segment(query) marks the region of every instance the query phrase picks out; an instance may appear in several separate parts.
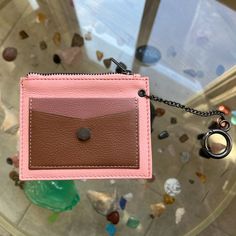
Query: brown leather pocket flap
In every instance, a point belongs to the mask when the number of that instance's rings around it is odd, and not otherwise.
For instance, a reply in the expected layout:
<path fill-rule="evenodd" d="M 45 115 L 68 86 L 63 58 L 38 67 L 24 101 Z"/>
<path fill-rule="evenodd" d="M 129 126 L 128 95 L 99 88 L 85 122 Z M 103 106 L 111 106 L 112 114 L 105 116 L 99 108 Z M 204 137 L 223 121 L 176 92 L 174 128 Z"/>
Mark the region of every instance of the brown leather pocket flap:
<path fill-rule="evenodd" d="M 52 113 L 44 112 L 33 105 L 35 98 L 31 100 L 29 136 L 30 137 L 29 154 L 29 169 L 55 169 L 104 168 L 127 168 L 134 169 L 139 168 L 138 126 L 138 107 L 136 98 L 129 98 L 129 107 L 126 109 L 118 109 L 118 114 L 115 108 L 111 109 L 111 115 L 106 112 L 104 116 L 100 111 L 97 117 L 94 114 L 88 118 L 78 118 L 74 116 L 65 116 L 65 112 L 58 114 L 58 112 Z M 82 129 L 89 130 L 89 136 L 84 141 L 78 137 L 78 132 Z M 106 105 L 112 99 L 106 98 Z M 99 109 L 103 109 L 101 101 Z M 95 97 L 92 102 L 96 104 Z M 63 103 L 66 104 L 66 97 Z M 125 104 L 124 100 L 120 101 Z M 54 103 L 56 98 L 53 99 Z"/>

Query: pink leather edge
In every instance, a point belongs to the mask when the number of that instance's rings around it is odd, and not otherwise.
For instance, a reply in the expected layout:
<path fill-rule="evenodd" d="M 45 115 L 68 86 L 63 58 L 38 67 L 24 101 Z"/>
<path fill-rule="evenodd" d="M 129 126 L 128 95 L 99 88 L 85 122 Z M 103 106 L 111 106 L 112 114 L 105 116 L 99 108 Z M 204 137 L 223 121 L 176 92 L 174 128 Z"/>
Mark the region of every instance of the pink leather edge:
<path fill-rule="evenodd" d="M 20 180 L 38 180 L 71 179 L 112 179 L 143 178 L 152 178 L 152 157 L 151 144 L 150 121 L 150 104 L 148 99 L 138 96 L 137 93 L 139 89 L 145 89 L 149 94 L 149 78 L 130 75 L 131 76 L 126 76 L 122 75 L 80 75 L 78 80 L 78 76 L 65 76 L 57 75 L 46 77 L 38 76 L 34 76 L 27 78 L 23 77 L 20 81 L 20 167 Z M 105 98 L 114 97 L 114 95 L 117 97 L 124 98 L 137 97 L 139 105 L 139 145 L 140 165 L 140 169 L 92 169 L 40 170 L 29 170 L 28 165 L 28 161 L 29 155 L 28 151 L 29 129 L 29 98 L 64 97 L 79 98 L 89 97 L 94 98 Z"/>

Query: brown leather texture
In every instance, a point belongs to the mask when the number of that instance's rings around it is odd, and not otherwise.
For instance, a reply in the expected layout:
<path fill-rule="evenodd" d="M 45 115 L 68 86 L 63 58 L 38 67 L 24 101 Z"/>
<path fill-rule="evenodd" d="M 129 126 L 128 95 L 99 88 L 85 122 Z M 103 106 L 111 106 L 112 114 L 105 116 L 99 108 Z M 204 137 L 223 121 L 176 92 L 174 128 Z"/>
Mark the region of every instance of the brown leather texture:
<path fill-rule="evenodd" d="M 29 169 L 87 169 L 108 168 L 135 169 L 139 168 L 138 123 L 138 112 L 137 108 L 129 111 L 90 118 L 84 119 L 52 114 L 30 109 L 29 150 Z M 88 140 L 84 141 L 78 139 L 77 132 L 81 128 L 89 128 L 91 137 Z"/>

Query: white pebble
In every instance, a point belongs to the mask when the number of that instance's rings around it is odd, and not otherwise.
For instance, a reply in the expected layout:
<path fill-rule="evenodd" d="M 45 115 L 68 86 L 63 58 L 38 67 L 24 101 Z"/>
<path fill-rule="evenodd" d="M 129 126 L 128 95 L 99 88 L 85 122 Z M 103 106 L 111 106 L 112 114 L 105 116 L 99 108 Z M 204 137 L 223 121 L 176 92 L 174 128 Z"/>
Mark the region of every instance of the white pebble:
<path fill-rule="evenodd" d="M 166 180 L 164 185 L 164 189 L 167 194 L 173 197 L 174 196 L 175 196 L 181 192 L 181 187 L 180 183 L 177 179 L 173 178 L 170 178 Z"/>
<path fill-rule="evenodd" d="M 177 208 L 176 211 L 175 216 L 175 220 L 176 224 L 179 224 L 181 222 L 182 218 L 185 213 L 185 209 L 183 208 Z"/>
<path fill-rule="evenodd" d="M 124 195 L 123 194 L 123 199 L 124 197 L 127 201 L 131 201 L 133 197 L 133 195 L 130 191 L 130 193 L 128 193 Z"/>

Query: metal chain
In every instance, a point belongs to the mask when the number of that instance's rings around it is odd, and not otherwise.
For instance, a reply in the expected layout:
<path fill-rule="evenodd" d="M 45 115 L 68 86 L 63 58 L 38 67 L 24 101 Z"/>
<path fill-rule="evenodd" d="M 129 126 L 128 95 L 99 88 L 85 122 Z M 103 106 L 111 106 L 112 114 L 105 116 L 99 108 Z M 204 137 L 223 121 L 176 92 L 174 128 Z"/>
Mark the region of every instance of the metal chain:
<path fill-rule="evenodd" d="M 224 117 L 225 113 L 218 110 L 200 111 L 186 106 L 174 101 L 166 100 L 157 96 L 151 95 L 147 95 L 145 91 L 146 90 L 140 89 L 137 94 L 141 97 L 145 97 L 151 100 L 160 102 L 170 106 L 178 108 L 183 110 L 186 112 L 191 113 L 195 115 L 203 117 L 207 117 L 217 115 L 220 117 L 217 119 L 218 127 L 217 129 L 213 129 L 206 133 L 203 137 L 202 142 L 202 146 L 201 151 L 207 154 L 207 157 L 213 157 L 211 158 L 219 159 L 223 158 L 229 154 L 232 148 L 232 140 L 228 133 L 227 133 L 229 130 L 231 125 L 230 124 Z M 217 134 L 221 134 L 226 140 L 227 144 L 225 151 L 219 154 L 216 154 L 212 152 L 208 145 L 208 138 L 215 133 Z M 118 62 L 113 58 L 111 58 L 111 61 L 115 63 L 120 72 L 119 73 L 127 74 L 131 74 L 133 73 L 125 68 L 122 64 Z"/>
<path fill-rule="evenodd" d="M 224 117 L 225 114 L 219 110 L 201 111 L 191 108 L 174 101 L 166 100 L 157 96 L 151 95 L 150 96 L 146 94 L 145 90 L 141 89 L 137 94 L 141 97 L 145 97 L 151 100 L 161 102 L 167 105 L 181 109 L 185 111 L 199 116 L 206 117 L 217 115 L 221 116 L 217 119 L 218 127 L 219 128 L 212 129 L 205 134 L 204 135 L 201 142 L 202 146 L 201 151 L 207 154 L 207 157 L 210 157 L 216 159 L 220 159 L 225 157 L 231 152 L 232 146 L 232 140 L 230 136 L 227 132 L 229 131 L 231 125 L 230 124 Z M 227 145 L 225 149 L 222 153 L 217 154 L 212 151 L 209 147 L 208 138 L 214 134 L 219 134 L 223 136 L 225 138 Z"/>
<path fill-rule="evenodd" d="M 216 115 L 220 116 L 221 120 L 225 120 L 224 117 L 225 113 L 218 110 L 200 111 L 186 106 L 174 101 L 171 101 L 163 99 L 157 96 L 151 95 L 150 96 L 146 94 L 145 90 L 142 89 L 138 91 L 139 96 L 148 98 L 155 101 L 162 102 L 167 105 L 181 109 L 185 111 L 186 112 L 192 113 L 192 114 L 204 117 L 207 117 Z M 122 72 L 120 73 L 128 74 L 132 74 L 132 72 L 128 70 L 120 63 L 113 58 L 110 58 L 111 61 L 116 64 L 119 69 L 121 69 Z"/>
<path fill-rule="evenodd" d="M 157 96 L 151 95 L 149 96 L 145 94 L 143 95 L 151 100 L 161 102 L 167 105 L 181 109 L 185 111 L 193 114 L 198 116 L 207 117 L 211 116 L 218 115 L 223 118 L 225 114 L 222 112 L 218 110 L 201 111 L 188 107 L 177 102 L 163 99 Z"/>

